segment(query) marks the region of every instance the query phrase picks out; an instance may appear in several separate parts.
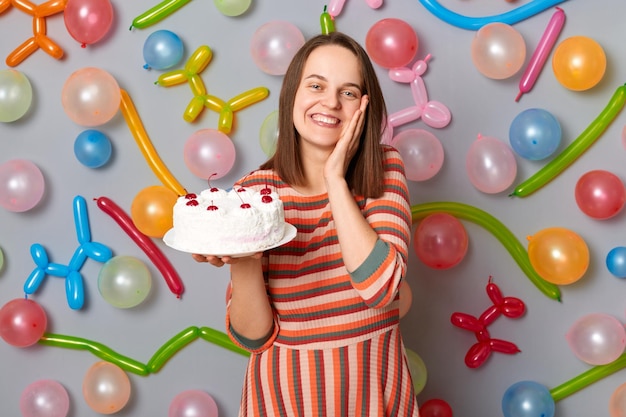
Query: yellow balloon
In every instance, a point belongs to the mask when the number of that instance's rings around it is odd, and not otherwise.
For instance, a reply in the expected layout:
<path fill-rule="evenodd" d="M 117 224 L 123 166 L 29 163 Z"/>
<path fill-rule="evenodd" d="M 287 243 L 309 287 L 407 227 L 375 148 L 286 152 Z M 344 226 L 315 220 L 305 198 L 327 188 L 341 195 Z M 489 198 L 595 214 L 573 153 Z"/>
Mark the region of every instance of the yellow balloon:
<path fill-rule="evenodd" d="M 161 238 L 173 227 L 173 207 L 177 200 L 178 196 L 171 190 L 164 186 L 150 186 L 140 191 L 135 197 L 131 205 L 131 217 L 136 228 L 147 236 Z"/>
<path fill-rule="evenodd" d="M 531 264 L 542 278 L 549 282 L 559 285 L 566 285 L 578 281 L 586 273 L 589 263 L 589 251 L 585 241 L 577 234 L 569 229 L 558 227 L 545 228 L 529 238 L 528 253 Z"/>
<path fill-rule="evenodd" d="M 427 369 L 424 362 L 420 356 L 415 352 L 408 348 L 406 348 L 406 355 L 408 360 L 409 368 L 411 374 L 415 395 L 417 395 L 422 391 L 426 384 L 427 380 Z"/>
<path fill-rule="evenodd" d="M 589 89 L 595 86 L 603 78 L 606 68 L 606 57 L 603 48 L 593 39 L 583 36 L 575 36 L 566 39 L 559 44 L 556 48 L 553 56 L 552 63 L 553 71 L 558 81 L 565 87 L 571 90 L 577 91 L 581 91 Z"/>

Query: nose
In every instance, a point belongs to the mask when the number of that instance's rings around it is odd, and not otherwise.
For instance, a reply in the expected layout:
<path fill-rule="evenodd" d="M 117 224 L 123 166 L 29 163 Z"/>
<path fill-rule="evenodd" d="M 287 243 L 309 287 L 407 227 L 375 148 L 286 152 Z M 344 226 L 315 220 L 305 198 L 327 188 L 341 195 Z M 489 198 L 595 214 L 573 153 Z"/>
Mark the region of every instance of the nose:
<path fill-rule="evenodd" d="M 321 102 L 324 106 L 329 108 L 336 109 L 340 107 L 341 105 L 338 95 L 333 92 L 327 91 L 324 95 L 321 100 Z"/>

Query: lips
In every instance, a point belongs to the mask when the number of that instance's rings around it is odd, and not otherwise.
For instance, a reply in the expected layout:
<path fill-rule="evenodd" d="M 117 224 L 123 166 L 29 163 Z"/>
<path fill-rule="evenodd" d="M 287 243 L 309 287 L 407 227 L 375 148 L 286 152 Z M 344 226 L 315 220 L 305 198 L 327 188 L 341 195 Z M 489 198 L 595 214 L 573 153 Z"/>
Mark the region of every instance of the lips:
<path fill-rule="evenodd" d="M 340 120 L 334 117 L 329 116 L 320 114 L 315 114 L 311 116 L 312 120 L 318 123 L 335 126 L 339 124 Z"/>

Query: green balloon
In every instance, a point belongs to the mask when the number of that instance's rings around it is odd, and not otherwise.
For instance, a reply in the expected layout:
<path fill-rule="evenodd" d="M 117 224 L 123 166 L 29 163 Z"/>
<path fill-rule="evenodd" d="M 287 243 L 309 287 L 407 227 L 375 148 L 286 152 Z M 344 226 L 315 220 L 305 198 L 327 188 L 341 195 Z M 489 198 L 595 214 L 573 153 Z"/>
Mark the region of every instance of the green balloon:
<path fill-rule="evenodd" d="M 0 122 L 12 122 L 22 117 L 30 108 L 32 100 L 32 87 L 27 77 L 22 72 L 12 69 L 0 70 Z"/>
<path fill-rule="evenodd" d="M 2 251 L 0 248 L 0 271 L 2 270 L 4 263 L 4 256 Z"/>
<path fill-rule="evenodd" d="M 214 4 L 219 11 L 226 16 L 239 16 L 247 11 L 251 4 L 251 0 L 214 0 Z"/>
<path fill-rule="evenodd" d="M 145 264 L 137 258 L 130 256 L 115 256 L 104 264 L 98 276 L 98 287 L 101 295 L 107 302 L 115 307 L 124 309 L 134 307 L 143 302 L 148 295 L 150 291 L 152 283 L 151 273 Z"/>

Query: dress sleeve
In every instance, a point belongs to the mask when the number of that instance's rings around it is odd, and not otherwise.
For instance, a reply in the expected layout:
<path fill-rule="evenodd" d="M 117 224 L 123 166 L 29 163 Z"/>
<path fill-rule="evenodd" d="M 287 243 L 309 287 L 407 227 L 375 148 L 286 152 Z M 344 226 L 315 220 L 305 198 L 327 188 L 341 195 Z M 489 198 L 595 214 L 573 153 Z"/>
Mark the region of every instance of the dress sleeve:
<path fill-rule="evenodd" d="M 350 274 L 354 287 L 369 306 L 373 308 L 385 307 L 395 299 L 400 283 L 406 274 L 408 251 L 412 225 L 409 195 L 403 162 L 398 151 L 386 145 L 385 150 L 385 160 L 384 193 L 380 198 L 368 199 L 362 209 L 364 215 L 368 222 L 378 235 L 378 240 L 372 251 L 362 265 Z"/>

